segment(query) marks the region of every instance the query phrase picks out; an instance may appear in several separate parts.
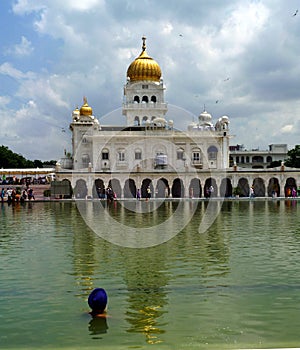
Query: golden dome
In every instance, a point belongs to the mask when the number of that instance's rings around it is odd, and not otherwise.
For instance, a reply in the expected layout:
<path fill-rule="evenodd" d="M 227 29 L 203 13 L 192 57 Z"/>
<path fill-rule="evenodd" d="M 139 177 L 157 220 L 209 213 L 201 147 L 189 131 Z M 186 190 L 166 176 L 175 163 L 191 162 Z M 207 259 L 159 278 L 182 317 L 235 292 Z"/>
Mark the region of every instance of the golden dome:
<path fill-rule="evenodd" d="M 88 116 L 92 116 L 92 108 L 88 105 L 87 100 L 87 99 L 85 96 L 83 100 L 84 103 L 80 109 L 80 115 Z"/>
<path fill-rule="evenodd" d="M 147 54 L 145 42 L 146 38 L 144 37 L 142 38 L 143 42 L 142 51 L 140 55 L 131 63 L 127 70 L 127 77 L 130 78 L 130 81 L 138 81 L 145 80 L 159 82 L 161 77 L 161 71 L 160 67 L 156 61 Z"/>

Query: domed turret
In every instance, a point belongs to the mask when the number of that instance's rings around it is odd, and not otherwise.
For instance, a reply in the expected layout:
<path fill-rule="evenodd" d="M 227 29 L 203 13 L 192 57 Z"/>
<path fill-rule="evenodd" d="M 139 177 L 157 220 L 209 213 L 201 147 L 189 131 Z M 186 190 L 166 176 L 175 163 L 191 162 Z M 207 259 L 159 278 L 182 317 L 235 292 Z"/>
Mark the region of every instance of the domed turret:
<path fill-rule="evenodd" d="M 87 100 L 87 99 L 85 96 L 83 100 L 84 103 L 80 109 L 80 115 L 88 116 L 92 116 L 92 108 L 88 105 Z"/>
<path fill-rule="evenodd" d="M 77 106 L 74 111 L 73 109 L 72 116 L 74 121 L 77 121 L 78 120 L 80 116 L 80 112 Z"/>
<path fill-rule="evenodd" d="M 212 118 L 211 114 L 210 114 L 205 110 L 199 115 L 198 120 L 199 118 L 199 124 L 202 125 L 210 125 L 208 126 L 212 125 Z"/>
<path fill-rule="evenodd" d="M 132 81 L 140 81 L 145 80 L 159 82 L 161 77 L 161 71 L 160 67 L 156 61 L 147 54 L 146 50 L 145 37 L 142 38 L 143 42 L 142 51 L 140 55 L 131 63 L 127 70 L 127 77 Z"/>

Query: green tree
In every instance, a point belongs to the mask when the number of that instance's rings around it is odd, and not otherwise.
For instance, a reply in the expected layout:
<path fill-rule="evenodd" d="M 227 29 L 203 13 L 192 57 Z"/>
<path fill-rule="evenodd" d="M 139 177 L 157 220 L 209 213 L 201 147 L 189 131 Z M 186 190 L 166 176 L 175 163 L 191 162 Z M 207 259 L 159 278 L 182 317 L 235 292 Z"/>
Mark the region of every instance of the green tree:
<path fill-rule="evenodd" d="M 58 160 L 51 160 L 47 161 L 44 161 L 43 164 L 44 167 L 54 167 L 56 165 L 57 161 Z"/>
<path fill-rule="evenodd" d="M 285 161 L 285 165 L 289 167 L 300 168 L 300 145 L 296 145 L 294 149 L 289 150 L 287 154 L 288 156 L 287 160 Z"/>
<path fill-rule="evenodd" d="M 35 167 L 34 162 L 30 160 L 25 159 L 22 155 L 15 153 L 12 151 L 6 146 L 1 145 L 3 146 L 0 146 L 0 168 L 31 168 Z"/>
<path fill-rule="evenodd" d="M 33 163 L 34 163 L 34 167 L 43 168 L 43 162 L 40 160 L 34 160 Z"/>

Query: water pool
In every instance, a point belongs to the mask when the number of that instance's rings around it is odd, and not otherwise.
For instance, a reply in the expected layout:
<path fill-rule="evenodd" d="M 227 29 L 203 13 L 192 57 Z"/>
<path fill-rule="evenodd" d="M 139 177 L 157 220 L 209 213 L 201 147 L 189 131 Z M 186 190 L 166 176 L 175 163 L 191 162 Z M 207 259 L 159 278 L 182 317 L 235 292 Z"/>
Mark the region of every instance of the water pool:
<path fill-rule="evenodd" d="M 193 211 L 192 218 L 178 234 L 164 243 L 148 248 L 128 248 L 113 244 L 100 237 L 87 225 L 77 204 L 73 202 L 26 203 L 22 205 L 9 206 L 5 203 L 1 206 L 0 247 L 0 318 L 0 346 L 4 349 L 146 349 L 150 346 L 154 349 L 223 349 L 296 347 L 300 345 L 299 325 L 300 321 L 300 215 L 297 201 L 288 200 L 216 201 L 214 205 L 220 209 L 220 213 L 206 232 L 199 233 L 198 228 L 208 204 L 189 200 L 181 202 L 185 213 Z M 151 201 L 147 203 L 132 202 L 130 208 L 125 208 L 123 203 L 115 203 L 106 209 L 115 220 L 140 229 L 141 235 L 144 227 L 164 220 L 177 210 L 178 202 L 172 201 L 161 203 L 158 207 Z M 94 287 L 105 287 L 109 297 L 109 316 L 106 320 L 92 319 L 88 313 L 87 297 Z M 93 202 L 84 202 L 80 206 L 85 206 L 97 223 L 101 226 L 101 214 Z M 132 209 L 146 205 L 150 209 L 141 211 Z M 110 227 L 105 223 L 105 230 L 109 235 Z"/>

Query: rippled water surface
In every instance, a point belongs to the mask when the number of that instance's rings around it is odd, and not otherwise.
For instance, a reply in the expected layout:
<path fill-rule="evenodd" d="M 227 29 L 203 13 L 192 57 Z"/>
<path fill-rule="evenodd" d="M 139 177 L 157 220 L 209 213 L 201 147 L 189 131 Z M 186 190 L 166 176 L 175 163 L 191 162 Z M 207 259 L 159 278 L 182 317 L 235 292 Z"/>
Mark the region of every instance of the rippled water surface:
<path fill-rule="evenodd" d="M 211 203 L 211 210 L 219 215 L 204 233 L 199 229 L 208 209 L 208 203 L 189 201 L 182 202 L 146 203 L 114 203 L 104 209 L 114 221 L 122 223 L 124 229 L 120 233 L 104 219 L 98 206 L 94 202 L 75 203 L 27 203 L 23 206 L 2 205 L 0 215 L 0 347 L 4 349 L 40 349 L 44 348 L 63 349 L 181 349 L 220 349 L 300 347 L 300 320 L 300 202 L 294 201 L 235 200 Z M 146 248 L 130 248 L 110 243 L 95 231 L 96 226 L 107 235 L 121 236 L 126 242 L 126 227 L 136 228 L 139 235 L 143 235 L 145 228 L 157 225 L 172 217 L 179 205 L 180 212 L 192 217 L 183 229 L 164 243 Z M 109 315 L 107 319 L 91 319 L 87 302 L 88 293 L 95 287 L 105 287 L 109 296 Z M 83 211 L 89 213 L 89 219 L 95 223 L 95 227 L 88 226 L 82 215 Z M 159 234 L 167 234 L 165 227 Z"/>

